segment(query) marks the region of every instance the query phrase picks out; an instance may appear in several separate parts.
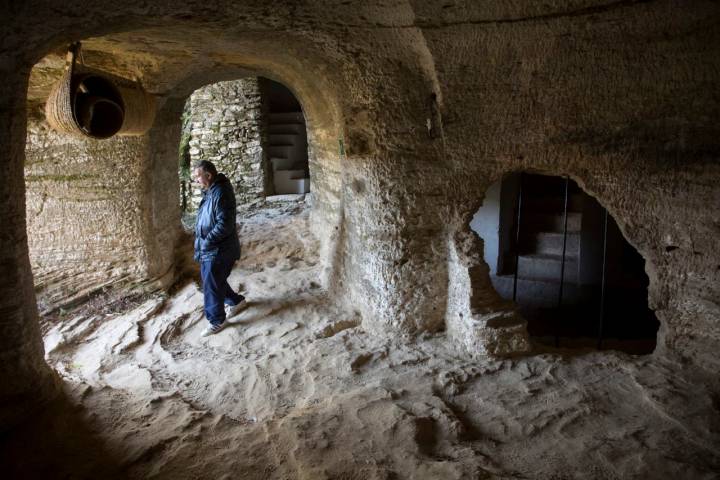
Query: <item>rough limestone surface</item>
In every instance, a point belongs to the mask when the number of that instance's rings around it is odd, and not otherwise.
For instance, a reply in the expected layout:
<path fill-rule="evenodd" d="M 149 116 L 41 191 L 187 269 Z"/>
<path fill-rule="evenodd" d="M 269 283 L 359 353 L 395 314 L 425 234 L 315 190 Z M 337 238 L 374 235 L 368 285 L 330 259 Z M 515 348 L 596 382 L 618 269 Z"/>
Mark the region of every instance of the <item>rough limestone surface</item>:
<path fill-rule="evenodd" d="M 25 228 L 25 196 L 24 183 L 20 181 L 12 182 L 5 180 L 0 182 L 0 224 L 4 226 L 0 230 L 0 272 L 2 279 L 0 286 L 0 374 L 4 379 L 0 386 L 0 397 L 2 401 L 0 409 L 0 424 L 3 429 L 8 429 L 21 423 L 41 405 L 56 397 L 58 391 L 55 372 L 43 361 L 43 346 L 40 336 L 36 299 L 29 257 L 27 235 Z M 28 75 L 29 71 L 20 72 L 21 76 L 13 75 L 7 69 L 14 70 L 15 64 L 0 61 L 0 73 L 9 75 L 7 81 L 0 83 L 0 112 L 14 112 L 12 115 L 0 114 L 0 142 L 6 146 L 2 153 L 9 158 L 0 161 L 0 179 L 22 178 L 22 161 L 10 161 L 10 159 L 22 160 L 24 147 L 17 140 L 25 136 L 27 123 L 22 99 L 28 83 L 21 80 L 23 74 Z"/>
<path fill-rule="evenodd" d="M 127 78 L 139 78 L 147 89 L 165 101 L 157 129 L 148 140 L 147 174 L 135 194 L 147 211 L 141 233 L 153 252 L 147 259 L 170 258 L 179 241 L 170 235 L 155 240 L 178 216 L 177 151 L 182 101 L 201 85 L 248 76 L 266 76 L 289 86 L 303 105 L 307 123 L 313 193 L 311 231 L 319 240 L 320 283 L 334 300 L 359 312 L 364 330 L 372 336 L 411 339 L 426 332 L 478 332 L 466 345 L 524 345 L 520 319 L 512 317 L 490 286 L 486 270 L 466 248 L 470 221 L 488 187 L 507 171 L 528 171 L 569 176 L 608 209 L 629 242 L 644 256 L 650 280 L 650 304 L 662 324 L 653 361 L 680 361 L 704 371 L 720 368 L 720 223 L 716 209 L 720 202 L 720 131 L 717 86 L 720 76 L 720 5 L 714 1 L 651 0 L 647 1 L 560 0 L 543 2 L 401 1 L 340 2 L 332 0 L 272 3 L 224 0 L 91 2 L 38 0 L 4 3 L 0 12 L 4 25 L 0 50 L 0 141 L 0 199 L 0 246 L 3 378 L 1 425 L 9 425 L 30 394 L 51 392 L 49 370 L 43 360 L 28 250 L 24 174 L 28 104 L 40 104 L 61 71 L 65 44 L 83 38 L 87 64 Z M 503 340 L 485 329 L 506 324 L 509 337 Z M 489 321 L 495 308 L 504 321 Z M 718 410 L 711 401 L 704 415 Z M 451 342 L 465 333 L 443 336 Z"/>
<path fill-rule="evenodd" d="M 194 162 L 205 160 L 213 162 L 221 173 L 225 174 L 232 182 L 238 205 L 248 204 L 263 197 L 265 180 L 263 166 L 261 95 L 257 77 L 233 81 L 221 82 L 203 87 L 195 91 L 189 98 L 183 113 L 183 140 L 187 139 L 187 150 L 191 169 Z M 195 183 L 191 190 L 191 199 L 188 210 L 195 210 L 200 202 L 200 189 Z"/>
<path fill-rule="evenodd" d="M 142 238 L 143 222 L 141 211 L 142 160 L 147 157 L 148 143 L 144 137 L 119 137 L 106 141 L 78 138 L 54 132 L 41 117 L 29 122 L 26 148 L 25 177 L 26 188 L 28 241 L 36 288 L 40 296 L 41 309 L 63 303 L 74 296 L 106 286 L 132 276 L 142 278 L 148 261 Z"/>
<path fill-rule="evenodd" d="M 157 144 L 150 145 L 162 129 L 160 120 L 154 131 L 147 135 L 119 137 L 101 141 L 57 133 L 49 127 L 40 113 L 32 110 L 33 115 L 28 122 L 25 169 L 28 241 L 36 289 L 41 310 L 47 311 L 70 304 L 104 288 L 117 285 L 134 286 L 166 276 L 173 268 L 172 248 L 161 255 L 157 250 L 166 238 L 173 245 L 179 229 L 175 222 L 166 223 L 153 208 L 163 208 L 161 216 L 179 210 L 148 196 L 148 184 L 153 181 L 156 186 L 150 190 L 157 194 L 157 185 L 162 183 L 162 171 L 153 170 L 153 161 L 162 158 Z"/>
<path fill-rule="evenodd" d="M 526 323 L 516 312 L 512 303 L 501 299 L 487 283 L 489 279 L 487 266 L 482 258 L 482 245 L 477 236 L 469 232 L 460 232 L 453 238 L 448 246 L 448 296 L 446 312 L 446 325 L 448 338 L 468 354 L 481 357 L 489 355 L 502 356 L 526 353 L 532 349 L 526 331 Z"/>

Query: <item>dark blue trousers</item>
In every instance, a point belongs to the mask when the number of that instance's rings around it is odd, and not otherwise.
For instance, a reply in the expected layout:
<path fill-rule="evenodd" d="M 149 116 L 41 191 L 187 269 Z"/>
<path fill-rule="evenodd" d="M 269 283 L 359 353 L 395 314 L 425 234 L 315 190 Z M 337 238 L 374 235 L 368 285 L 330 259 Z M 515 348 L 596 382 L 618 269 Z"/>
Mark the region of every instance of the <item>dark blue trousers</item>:
<path fill-rule="evenodd" d="M 227 281 L 235 262 L 224 260 L 220 257 L 214 260 L 200 262 L 200 267 L 204 298 L 204 310 L 207 320 L 214 325 L 219 325 L 223 323 L 226 317 L 224 305 L 236 305 L 242 301 L 244 297 L 234 291 L 230 286 Z"/>

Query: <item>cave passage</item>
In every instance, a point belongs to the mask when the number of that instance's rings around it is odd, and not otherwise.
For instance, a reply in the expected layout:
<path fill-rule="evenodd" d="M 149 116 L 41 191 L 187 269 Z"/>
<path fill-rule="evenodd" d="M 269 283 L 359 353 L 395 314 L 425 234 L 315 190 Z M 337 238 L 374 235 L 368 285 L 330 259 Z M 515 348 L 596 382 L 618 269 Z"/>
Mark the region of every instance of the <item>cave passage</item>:
<path fill-rule="evenodd" d="M 611 348 L 635 354 L 646 354 L 654 351 L 659 323 L 653 311 L 648 308 L 648 278 L 644 270 L 645 260 L 624 238 L 615 220 L 594 198 L 586 193 L 572 180 L 562 177 L 522 173 L 508 175 L 490 187 L 483 203 L 471 222 L 471 228 L 484 239 L 484 257 L 489 266 L 493 286 L 503 298 L 515 301 L 526 320 L 531 337 L 538 343 L 566 347 L 584 347 Z"/>
<path fill-rule="evenodd" d="M 307 129 L 303 112 L 300 103 L 291 91 L 283 84 L 261 77 L 259 82 L 263 100 L 263 112 L 264 116 L 263 127 L 265 131 L 263 138 L 269 161 L 268 175 L 270 182 L 268 190 L 275 195 L 294 194 L 302 194 L 310 192 L 310 173 L 308 159 Z"/>

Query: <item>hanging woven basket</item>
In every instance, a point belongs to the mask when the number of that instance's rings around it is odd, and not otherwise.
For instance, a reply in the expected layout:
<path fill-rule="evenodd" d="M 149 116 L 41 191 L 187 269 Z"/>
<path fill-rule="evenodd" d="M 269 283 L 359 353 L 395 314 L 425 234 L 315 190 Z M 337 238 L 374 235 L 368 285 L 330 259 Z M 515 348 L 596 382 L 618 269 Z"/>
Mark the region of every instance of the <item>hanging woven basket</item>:
<path fill-rule="evenodd" d="M 121 129 L 118 131 L 118 135 L 141 135 L 147 132 L 153 124 L 155 118 L 156 108 L 156 101 L 154 96 L 146 92 L 137 82 L 134 86 L 119 86 L 120 95 L 125 106 L 124 119 Z"/>
<path fill-rule="evenodd" d="M 148 131 L 154 121 L 155 111 L 155 100 L 153 96 L 144 91 L 138 83 L 130 83 L 121 85 L 100 73 L 79 70 L 75 64 L 80 44 L 74 44 L 68 52 L 67 65 L 62 77 L 53 87 L 46 104 L 46 118 L 51 127 L 60 132 L 100 139 L 105 139 L 117 135 L 141 135 Z"/>

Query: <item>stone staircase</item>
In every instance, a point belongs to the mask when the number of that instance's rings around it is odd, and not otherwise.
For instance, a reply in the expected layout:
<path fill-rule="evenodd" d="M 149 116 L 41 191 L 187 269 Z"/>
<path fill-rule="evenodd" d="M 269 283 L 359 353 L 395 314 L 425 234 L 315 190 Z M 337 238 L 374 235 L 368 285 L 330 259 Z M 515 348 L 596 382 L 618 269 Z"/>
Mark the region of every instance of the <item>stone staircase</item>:
<path fill-rule="evenodd" d="M 291 194 L 302 194 L 310 192 L 310 182 L 307 155 L 307 141 L 305 121 L 302 112 L 288 112 L 286 113 L 270 113 L 268 121 L 268 139 L 267 148 L 273 172 L 273 184 L 276 195 Z"/>
<path fill-rule="evenodd" d="M 552 308 L 557 306 L 560 284 L 562 261 L 564 214 L 564 180 L 557 178 L 549 184 L 547 177 L 533 184 L 537 176 L 526 175 L 523 191 L 523 206 L 519 245 L 517 299 L 526 308 Z M 565 255 L 563 287 L 563 304 L 567 305 L 579 301 L 581 293 L 579 285 L 580 236 L 582 221 L 583 195 L 572 182 L 568 200 L 567 234 Z M 512 298 L 513 293 L 514 273 L 492 277 L 495 288 L 505 298 Z"/>

